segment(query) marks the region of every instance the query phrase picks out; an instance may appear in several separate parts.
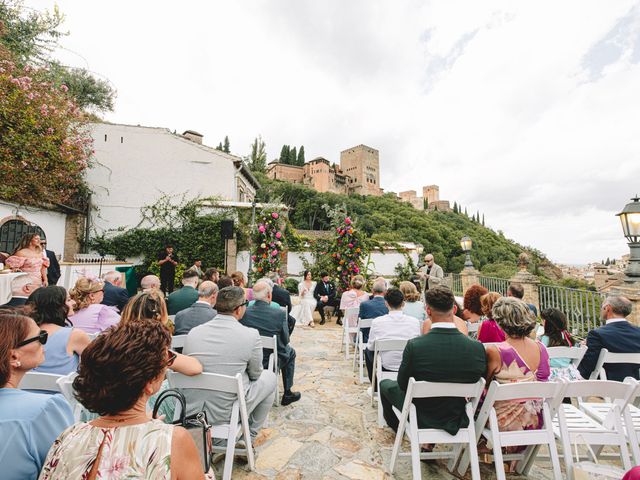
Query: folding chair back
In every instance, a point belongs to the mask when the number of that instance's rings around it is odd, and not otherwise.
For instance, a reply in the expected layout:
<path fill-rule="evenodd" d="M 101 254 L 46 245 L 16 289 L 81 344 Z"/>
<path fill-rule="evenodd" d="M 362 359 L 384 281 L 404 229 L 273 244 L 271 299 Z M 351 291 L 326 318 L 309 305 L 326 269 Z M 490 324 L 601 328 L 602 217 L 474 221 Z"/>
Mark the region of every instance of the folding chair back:
<path fill-rule="evenodd" d="M 476 322 L 471 322 L 467 321 L 467 323 L 468 335 L 471 336 L 476 337 L 481 323 L 480 321 Z"/>
<path fill-rule="evenodd" d="M 346 308 L 343 320 L 343 333 L 341 341 L 342 347 L 340 348 L 344 349 L 345 355 L 345 359 L 349 359 L 349 354 L 351 343 L 351 337 L 356 335 L 358 330 L 357 328 L 359 312 L 359 307 Z"/>
<path fill-rule="evenodd" d="M 233 460 L 236 453 L 242 453 L 247 455 L 248 463 L 251 470 L 255 469 L 255 464 L 247 413 L 241 374 L 237 373 L 235 377 L 211 373 L 204 373 L 194 376 L 187 376 L 171 371 L 167 371 L 167 377 L 171 388 L 205 390 L 228 393 L 236 395 L 236 400 L 233 404 L 229 423 L 212 427 L 211 433 L 213 438 L 225 439 L 227 443 L 225 450 L 225 460 L 223 474 L 223 480 L 230 480 L 233 466 Z M 246 445 L 246 449 L 234 449 L 240 433 L 242 434 Z M 188 402 L 188 392 L 183 392 Z M 214 452 L 220 448 L 214 447 Z"/>
<path fill-rule="evenodd" d="M 278 307 L 286 314 L 284 315 L 288 315 L 288 310 L 286 306 L 282 306 Z"/>
<path fill-rule="evenodd" d="M 263 349 L 271 350 L 271 353 L 269 355 L 268 365 L 268 369 L 274 372 L 276 376 L 276 390 L 274 400 L 275 405 L 278 405 L 279 397 L 279 385 L 278 376 L 279 368 L 278 364 L 277 343 L 277 336 L 273 335 L 272 337 L 260 336 L 261 341 Z"/>
<path fill-rule="evenodd" d="M 473 384 L 441 383 L 417 381 L 412 377 L 409 381 L 403 407 L 401 412 L 394 408 L 394 413 L 399 417 L 399 425 L 395 440 L 391 458 L 390 471 L 393 473 L 398 455 L 408 455 L 400 453 L 400 448 L 405 431 L 410 440 L 413 478 L 421 479 L 420 459 L 449 458 L 448 468 L 452 472 L 465 444 L 471 460 L 472 480 L 480 480 L 479 462 L 477 452 L 475 427 L 473 419 L 474 414 L 485 385 L 483 377 Z M 418 429 L 417 412 L 412 400 L 422 398 L 432 398 L 435 397 L 461 397 L 466 399 L 465 412 L 469 420 L 469 427 L 461 428 L 455 436 L 439 429 Z M 443 443 L 456 445 L 452 450 L 438 451 L 420 454 L 420 445 L 424 443 Z"/>
<path fill-rule="evenodd" d="M 175 349 L 184 347 L 184 345 L 185 341 L 187 337 L 186 333 L 181 335 L 175 335 L 172 337 L 171 348 L 175 350 Z"/>
<path fill-rule="evenodd" d="M 71 407 L 74 417 L 75 421 L 77 422 L 81 421 L 82 406 L 76 399 L 74 394 L 73 383 L 78 374 L 77 372 L 73 372 L 69 374 L 64 376 L 60 376 L 56 381 L 59 387 L 61 393 L 65 398 Z"/>
<path fill-rule="evenodd" d="M 385 340 L 376 340 L 374 344 L 374 352 L 372 378 L 371 385 L 372 383 L 371 401 L 372 407 L 375 400 L 378 400 L 378 424 L 380 427 L 384 426 L 384 422 L 382 412 L 382 407 L 379 398 L 379 384 L 382 379 L 391 379 L 395 380 L 397 377 L 397 372 L 382 371 L 382 361 L 380 353 L 390 351 L 404 351 L 408 340 L 404 339 L 387 339 Z"/>
<path fill-rule="evenodd" d="M 636 390 L 636 384 L 602 380 L 586 380 L 577 382 L 567 382 L 563 391 L 563 397 L 575 398 L 600 397 L 608 397 L 612 399 L 612 403 L 601 403 L 593 404 L 585 402 L 579 402 L 580 410 L 572 405 L 562 403 L 562 398 L 557 398 L 554 402 L 554 406 L 557 410 L 557 416 L 554 427 L 555 434 L 562 441 L 566 470 L 569 474 L 570 478 L 573 470 L 573 446 L 578 444 L 597 445 L 596 451 L 600 452 L 603 446 L 607 445 L 619 447 L 621 460 L 625 470 L 629 470 L 631 466 L 623 425 L 622 416 L 624 412 L 628 412 L 627 407 Z"/>
<path fill-rule="evenodd" d="M 505 480 L 504 461 L 509 460 L 519 460 L 517 471 L 526 475 L 532 464 L 539 445 L 547 445 L 549 449 L 554 476 L 558 480 L 562 479 L 558 454 L 553 430 L 551 408 L 554 401 L 561 394 L 565 384 L 561 382 L 524 382 L 503 384 L 493 381 L 489 388 L 475 423 L 475 429 L 478 440 L 483 435 L 493 447 L 493 453 L 497 479 Z M 537 430 L 500 431 L 494 402 L 501 401 L 523 401 L 538 398 L 542 403 L 543 425 Z M 524 445 L 529 447 L 522 453 L 502 455 L 502 447 Z M 464 472 L 468 464 L 468 456 L 466 455 L 457 471 Z"/>
<path fill-rule="evenodd" d="M 32 390 L 37 391 L 61 393 L 60 387 L 56 381 L 63 376 L 61 375 L 60 375 L 30 371 L 25 374 L 18 387 L 22 390 Z"/>
<path fill-rule="evenodd" d="M 362 330 L 364 328 L 370 328 L 372 323 L 373 319 L 365 319 L 359 318 L 358 321 L 356 335 L 356 352 L 354 353 L 353 366 L 354 372 L 358 364 L 359 379 L 359 383 L 363 383 L 365 379 L 364 376 L 364 352 L 366 345 L 364 344 Z"/>
<path fill-rule="evenodd" d="M 557 346 L 555 347 L 547 347 L 547 351 L 550 359 L 555 358 L 567 358 L 571 359 L 572 364 L 577 367 L 582 359 L 587 350 L 585 347 L 577 347 Z"/>
<path fill-rule="evenodd" d="M 99 336 L 102 332 L 97 332 L 89 334 L 88 334 L 90 341 L 92 341 Z"/>
<path fill-rule="evenodd" d="M 599 358 L 593 371 L 590 376 L 590 379 L 595 379 L 600 378 L 603 380 L 607 379 L 604 367 L 605 364 L 627 363 L 632 364 L 637 364 L 640 370 L 640 353 L 614 353 L 610 352 L 604 347 L 600 352 Z"/>

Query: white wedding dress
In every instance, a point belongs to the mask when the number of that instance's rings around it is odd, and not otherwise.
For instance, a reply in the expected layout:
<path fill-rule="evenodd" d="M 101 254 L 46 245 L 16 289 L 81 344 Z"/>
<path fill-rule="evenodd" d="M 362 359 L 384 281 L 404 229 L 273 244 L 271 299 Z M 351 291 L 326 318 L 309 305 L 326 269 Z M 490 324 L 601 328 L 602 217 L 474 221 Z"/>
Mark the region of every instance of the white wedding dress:
<path fill-rule="evenodd" d="M 291 313 L 291 316 L 295 318 L 297 324 L 308 325 L 313 321 L 313 313 L 316 309 L 317 303 L 313 295 L 317 283 L 313 280 L 310 287 L 308 289 L 304 281 L 301 281 L 298 286 L 298 290 L 300 301 L 298 305 L 293 306 Z"/>

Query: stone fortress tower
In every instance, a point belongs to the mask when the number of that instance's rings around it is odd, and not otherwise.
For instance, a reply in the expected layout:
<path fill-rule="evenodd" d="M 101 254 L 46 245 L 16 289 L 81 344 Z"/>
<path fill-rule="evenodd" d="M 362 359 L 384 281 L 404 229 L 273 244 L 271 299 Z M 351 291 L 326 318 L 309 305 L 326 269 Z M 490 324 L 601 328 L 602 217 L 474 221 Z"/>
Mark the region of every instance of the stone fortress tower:
<path fill-rule="evenodd" d="M 350 177 L 349 182 L 350 191 L 357 194 L 364 195 L 375 195 L 379 196 L 383 194 L 380 184 L 380 176 L 379 151 L 373 148 L 362 144 L 342 151 L 340 155 L 340 168 L 342 173 Z"/>

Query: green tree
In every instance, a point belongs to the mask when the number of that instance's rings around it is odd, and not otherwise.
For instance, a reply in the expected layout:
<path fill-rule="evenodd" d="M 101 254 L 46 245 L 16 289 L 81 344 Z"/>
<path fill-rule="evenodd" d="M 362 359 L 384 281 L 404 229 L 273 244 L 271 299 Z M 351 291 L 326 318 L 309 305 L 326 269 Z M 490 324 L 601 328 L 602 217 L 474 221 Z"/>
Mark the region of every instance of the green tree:
<path fill-rule="evenodd" d="M 423 200 L 423 209 L 426 210 L 428 209 L 428 201 L 426 197 L 424 197 Z"/>
<path fill-rule="evenodd" d="M 458 213 L 458 207 L 457 202 L 454 202 L 453 211 L 454 213 Z"/>
<path fill-rule="evenodd" d="M 305 152 L 304 147 L 302 144 L 298 153 L 297 162 L 298 167 L 299 166 L 304 166 L 305 162 Z"/>
<path fill-rule="evenodd" d="M 263 141 L 261 136 L 257 136 L 251 146 L 251 153 L 249 159 L 249 168 L 254 172 L 266 172 L 266 157 L 265 142 Z"/>
<path fill-rule="evenodd" d="M 280 163 L 289 164 L 289 155 L 290 149 L 288 145 L 283 145 L 281 151 L 279 161 Z"/>
<path fill-rule="evenodd" d="M 484 228 L 485 224 L 485 218 L 483 213 L 482 218 L 482 225 Z"/>
<path fill-rule="evenodd" d="M 216 150 L 220 151 L 224 151 L 223 148 L 222 142 L 219 142 L 218 146 L 215 147 Z"/>
<path fill-rule="evenodd" d="M 295 146 L 290 150 L 289 156 L 289 160 L 288 164 L 293 165 L 297 165 L 297 150 Z"/>
<path fill-rule="evenodd" d="M 223 149 L 224 152 L 229 154 L 230 152 L 230 146 L 229 137 L 225 135 Z"/>

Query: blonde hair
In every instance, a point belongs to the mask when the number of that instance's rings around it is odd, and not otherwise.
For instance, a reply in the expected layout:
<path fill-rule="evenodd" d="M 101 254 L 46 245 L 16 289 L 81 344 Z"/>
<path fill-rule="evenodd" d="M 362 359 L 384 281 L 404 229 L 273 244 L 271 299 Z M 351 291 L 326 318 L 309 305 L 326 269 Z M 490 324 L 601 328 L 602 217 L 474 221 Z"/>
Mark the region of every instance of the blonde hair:
<path fill-rule="evenodd" d="M 495 302 L 492 310 L 493 318 L 508 337 L 515 338 L 522 338 L 526 337 L 532 332 L 536 325 L 536 321 L 530 310 L 528 305 L 522 300 L 515 297 L 502 297 Z"/>
<path fill-rule="evenodd" d="M 162 295 L 155 291 L 150 292 L 143 292 L 136 295 L 127 302 L 123 309 L 120 322 L 121 325 L 146 319 L 155 320 L 166 326 L 173 335 L 174 325 L 169 318 L 165 300 Z"/>
<path fill-rule="evenodd" d="M 362 289 L 365 284 L 365 280 L 363 276 L 361 275 L 357 275 L 352 278 L 350 283 L 351 287 L 358 290 Z"/>
<path fill-rule="evenodd" d="M 244 274 L 240 271 L 236 271 L 231 274 L 231 278 L 233 281 L 234 286 L 244 286 L 246 282 Z"/>
<path fill-rule="evenodd" d="M 494 305 L 501 297 L 500 293 L 494 292 L 488 292 L 480 297 L 480 301 L 482 312 L 485 316 L 492 318 L 492 309 Z"/>
<path fill-rule="evenodd" d="M 417 289 L 414 283 L 407 281 L 402 281 L 399 285 L 399 290 L 403 293 L 406 302 L 417 302 L 420 298 L 420 294 Z"/>
<path fill-rule="evenodd" d="M 91 294 L 104 290 L 104 283 L 98 279 L 93 280 L 85 277 L 82 277 L 77 280 L 75 285 L 69 292 L 70 297 L 76 302 L 76 311 L 86 308 L 93 303 L 90 297 Z"/>

